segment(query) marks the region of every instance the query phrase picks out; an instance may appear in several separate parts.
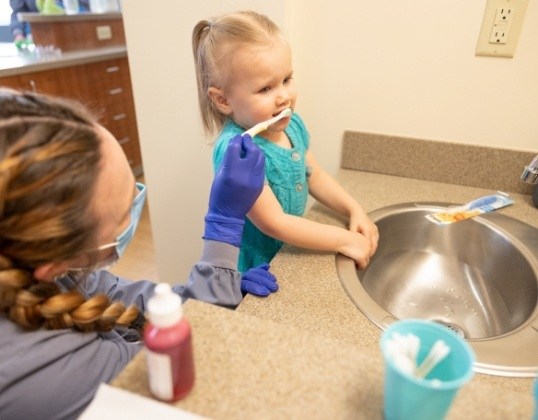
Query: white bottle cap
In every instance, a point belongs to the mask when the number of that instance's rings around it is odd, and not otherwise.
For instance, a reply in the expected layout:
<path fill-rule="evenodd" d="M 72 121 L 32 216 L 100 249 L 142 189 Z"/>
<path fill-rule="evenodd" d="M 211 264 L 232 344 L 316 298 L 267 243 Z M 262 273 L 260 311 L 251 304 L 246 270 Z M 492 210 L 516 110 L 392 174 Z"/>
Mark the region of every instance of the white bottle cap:
<path fill-rule="evenodd" d="M 169 284 L 167 283 L 159 283 L 154 290 L 154 295 L 148 300 L 146 315 L 154 326 L 164 328 L 172 326 L 180 321 L 182 317 L 182 304 L 180 296 L 173 292 Z"/>

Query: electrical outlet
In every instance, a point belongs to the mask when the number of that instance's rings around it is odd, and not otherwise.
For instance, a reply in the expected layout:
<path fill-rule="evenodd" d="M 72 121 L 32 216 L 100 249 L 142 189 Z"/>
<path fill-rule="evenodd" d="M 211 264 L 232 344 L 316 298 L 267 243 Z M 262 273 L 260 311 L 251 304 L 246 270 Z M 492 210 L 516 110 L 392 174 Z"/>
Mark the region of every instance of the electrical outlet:
<path fill-rule="evenodd" d="M 477 45 L 476 52 L 476 56 L 488 56 L 513 57 L 515 53 L 528 3 L 528 0 L 488 0 Z"/>
<path fill-rule="evenodd" d="M 112 38 L 112 34 L 111 27 L 110 25 L 101 25 L 103 26 L 98 26 L 96 27 L 96 31 L 97 39 L 100 40 L 107 40 Z"/>
<path fill-rule="evenodd" d="M 501 8 L 497 9 L 494 21 L 489 40 L 489 43 L 498 44 L 506 44 L 509 36 L 510 28 L 515 9 L 509 8 Z"/>

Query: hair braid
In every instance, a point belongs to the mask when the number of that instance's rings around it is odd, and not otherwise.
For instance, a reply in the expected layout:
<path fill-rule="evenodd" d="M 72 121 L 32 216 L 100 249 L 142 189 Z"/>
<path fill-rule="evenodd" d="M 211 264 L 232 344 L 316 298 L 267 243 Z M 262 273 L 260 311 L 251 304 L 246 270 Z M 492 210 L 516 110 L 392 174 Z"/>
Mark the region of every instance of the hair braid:
<path fill-rule="evenodd" d="M 77 290 L 65 292 L 56 284 L 38 281 L 32 276 L 35 268 L 47 263 L 73 259 L 78 253 L 95 245 L 95 218 L 91 212 L 94 186 L 99 170 L 100 156 L 100 141 L 93 118 L 80 105 L 54 98 L 30 93 L 21 94 L 13 90 L 0 89 L 0 311 L 15 323 L 25 329 L 37 329 L 43 327 L 50 329 L 73 328 L 82 331 L 110 331 L 115 325 L 129 326 L 139 318 L 137 307 L 126 308 L 121 302 L 111 302 L 104 294 L 87 299 Z"/>

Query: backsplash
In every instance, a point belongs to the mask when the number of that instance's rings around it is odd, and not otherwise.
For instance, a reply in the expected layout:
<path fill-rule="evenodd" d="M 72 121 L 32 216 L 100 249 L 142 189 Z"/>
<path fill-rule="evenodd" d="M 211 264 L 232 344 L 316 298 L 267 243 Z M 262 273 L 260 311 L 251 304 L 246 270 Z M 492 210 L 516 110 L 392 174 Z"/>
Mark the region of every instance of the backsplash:
<path fill-rule="evenodd" d="M 395 136 L 351 131 L 346 131 L 344 135 L 341 164 L 342 168 L 400 176 L 431 181 L 439 182 L 526 194 L 531 194 L 533 188 L 520 180 L 521 173 L 537 153 L 529 151 L 522 151 L 439 141 L 426 140 Z"/>

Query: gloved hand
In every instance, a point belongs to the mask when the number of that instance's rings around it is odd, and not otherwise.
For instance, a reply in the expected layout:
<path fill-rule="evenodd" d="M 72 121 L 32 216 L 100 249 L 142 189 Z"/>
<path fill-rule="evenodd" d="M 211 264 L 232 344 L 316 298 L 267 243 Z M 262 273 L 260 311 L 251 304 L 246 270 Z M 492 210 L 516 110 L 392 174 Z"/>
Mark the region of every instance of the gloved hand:
<path fill-rule="evenodd" d="M 263 188 L 265 171 L 265 158 L 262 151 L 255 145 L 249 135 L 237 135 L 230 141 L 222 163 L 216 174 L 211 188 L 208 211 L 205 218 L 205 232 L 203 238 L 232 244 L 239 247 L 241 240 L 245 216 L 259 196 Z"/>
<path fill-rule="evenodd" d="M 250 293 L 257 296 L 266 296 L 277 291 L 279 287 L 276 281 L 276 277 L 269 271 L 270 265 L 265 263 L 257 267 L 252 268 L 244 273 L 241 280 L 241 291 L 245 293 Z"/>

